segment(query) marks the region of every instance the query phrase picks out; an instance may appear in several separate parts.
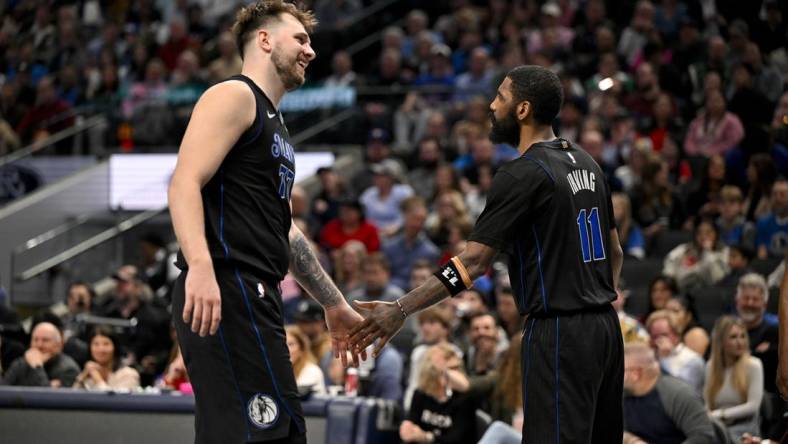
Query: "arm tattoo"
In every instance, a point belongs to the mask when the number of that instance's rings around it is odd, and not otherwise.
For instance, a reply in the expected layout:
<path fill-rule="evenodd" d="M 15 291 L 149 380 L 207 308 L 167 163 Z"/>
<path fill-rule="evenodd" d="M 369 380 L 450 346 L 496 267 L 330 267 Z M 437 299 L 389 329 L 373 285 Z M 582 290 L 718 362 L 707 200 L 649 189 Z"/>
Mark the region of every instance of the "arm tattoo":
<path fill-rule="evenodd" d="M 325 308 L 337 305 L 345 299 L 321 266 L 309 242 L 300 230 L 294 227 L 290 233 L 290 270 L 299 284 L 317 301 Z"/>

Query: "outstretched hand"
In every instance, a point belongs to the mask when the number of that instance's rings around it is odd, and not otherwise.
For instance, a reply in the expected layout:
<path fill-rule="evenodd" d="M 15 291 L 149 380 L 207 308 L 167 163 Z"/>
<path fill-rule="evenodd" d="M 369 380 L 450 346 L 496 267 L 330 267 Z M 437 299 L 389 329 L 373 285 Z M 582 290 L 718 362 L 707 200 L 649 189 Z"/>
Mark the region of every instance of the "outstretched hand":
<path fill-rule="evenodd" d="M 354 306 L 365 318 L 363 322 L 357 325 L 351 330 L 349 341 L 354 351 L 364 350 L 377 339 L 380 339 L 373 352 L 373 357 L 377 357 L 387 342 L 400 330 L 403 325 L 405 320 L 399 307 L 394 302 L 385 302 L 377 301 L 369 302 L 353 301 Z"/>
<path fill-rule="evenodd" d="M 334 353 L 334 357 L 340 359 L 344 367 L 348 367 L 348 352 L 350 352 L 352 361 L 354 366 L 359 366 L 359 355 L 363 361 L 367 358 L 365 350 L 357 351 L 351 348 L 348 339 L 352 328 L 360 325 L 364 318 L 347 304 L 344 303 L 336 306 L 325 308 L 326 323 L 328 327 Z"/>

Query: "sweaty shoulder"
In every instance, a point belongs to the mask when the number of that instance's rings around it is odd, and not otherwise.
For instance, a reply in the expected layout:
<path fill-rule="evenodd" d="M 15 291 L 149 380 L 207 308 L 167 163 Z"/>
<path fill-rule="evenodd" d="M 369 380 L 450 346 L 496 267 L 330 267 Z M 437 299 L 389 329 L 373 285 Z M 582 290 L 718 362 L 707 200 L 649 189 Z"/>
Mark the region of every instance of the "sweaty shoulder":
<path fill-rule="evenodd" d="M 207 111 L 212 115 L 217 116 L 217 119 L 227 122 L 231 122 L 245 128 L 250 126 L 254 121 L 256 114 L 256 107 L 254 94 L 248 85 L 241 81 L 237 80 L 228 80 L 214 85 L 204 92 L 200 98 L 195 108 L 196 112 L 198 109 Z"/>

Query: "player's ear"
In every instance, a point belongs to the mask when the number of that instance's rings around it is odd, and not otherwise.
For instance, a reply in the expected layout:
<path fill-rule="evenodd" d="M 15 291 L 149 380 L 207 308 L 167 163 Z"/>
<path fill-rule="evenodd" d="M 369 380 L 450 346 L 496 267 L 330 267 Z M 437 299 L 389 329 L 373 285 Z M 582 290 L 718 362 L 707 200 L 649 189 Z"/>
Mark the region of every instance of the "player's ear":
<path fill-rule="evenodd" d="M 273 48 L 271 40 L 271 33 L 264 29 L 258 29 L 256 36 L 256 40 L 257 46 L 265 52 L 270 53 Z"/>
<path fill-rule="evenodd" d="M 528 101 L 522 101 L 516 105 L 515 114 L 519 121 L 525 121 L 532 112 L 532 104 Z"/>

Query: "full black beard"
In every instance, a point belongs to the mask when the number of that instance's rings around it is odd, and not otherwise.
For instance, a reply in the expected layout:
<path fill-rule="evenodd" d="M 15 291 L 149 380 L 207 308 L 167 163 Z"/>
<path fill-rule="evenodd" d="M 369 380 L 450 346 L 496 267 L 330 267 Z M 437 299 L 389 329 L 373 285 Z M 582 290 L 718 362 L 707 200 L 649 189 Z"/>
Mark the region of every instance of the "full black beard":
<path fill-rule="evenodd" d="M 501 120 L 496 120 L 494 114 L 490 113 L 490 118 L 492 125 L 490 136 L 490 140 L 494 143 L 504 143 L 516 148 L 519 144 L 520 140 L 520 131 L 519 124 L 511 111 Z"/>

